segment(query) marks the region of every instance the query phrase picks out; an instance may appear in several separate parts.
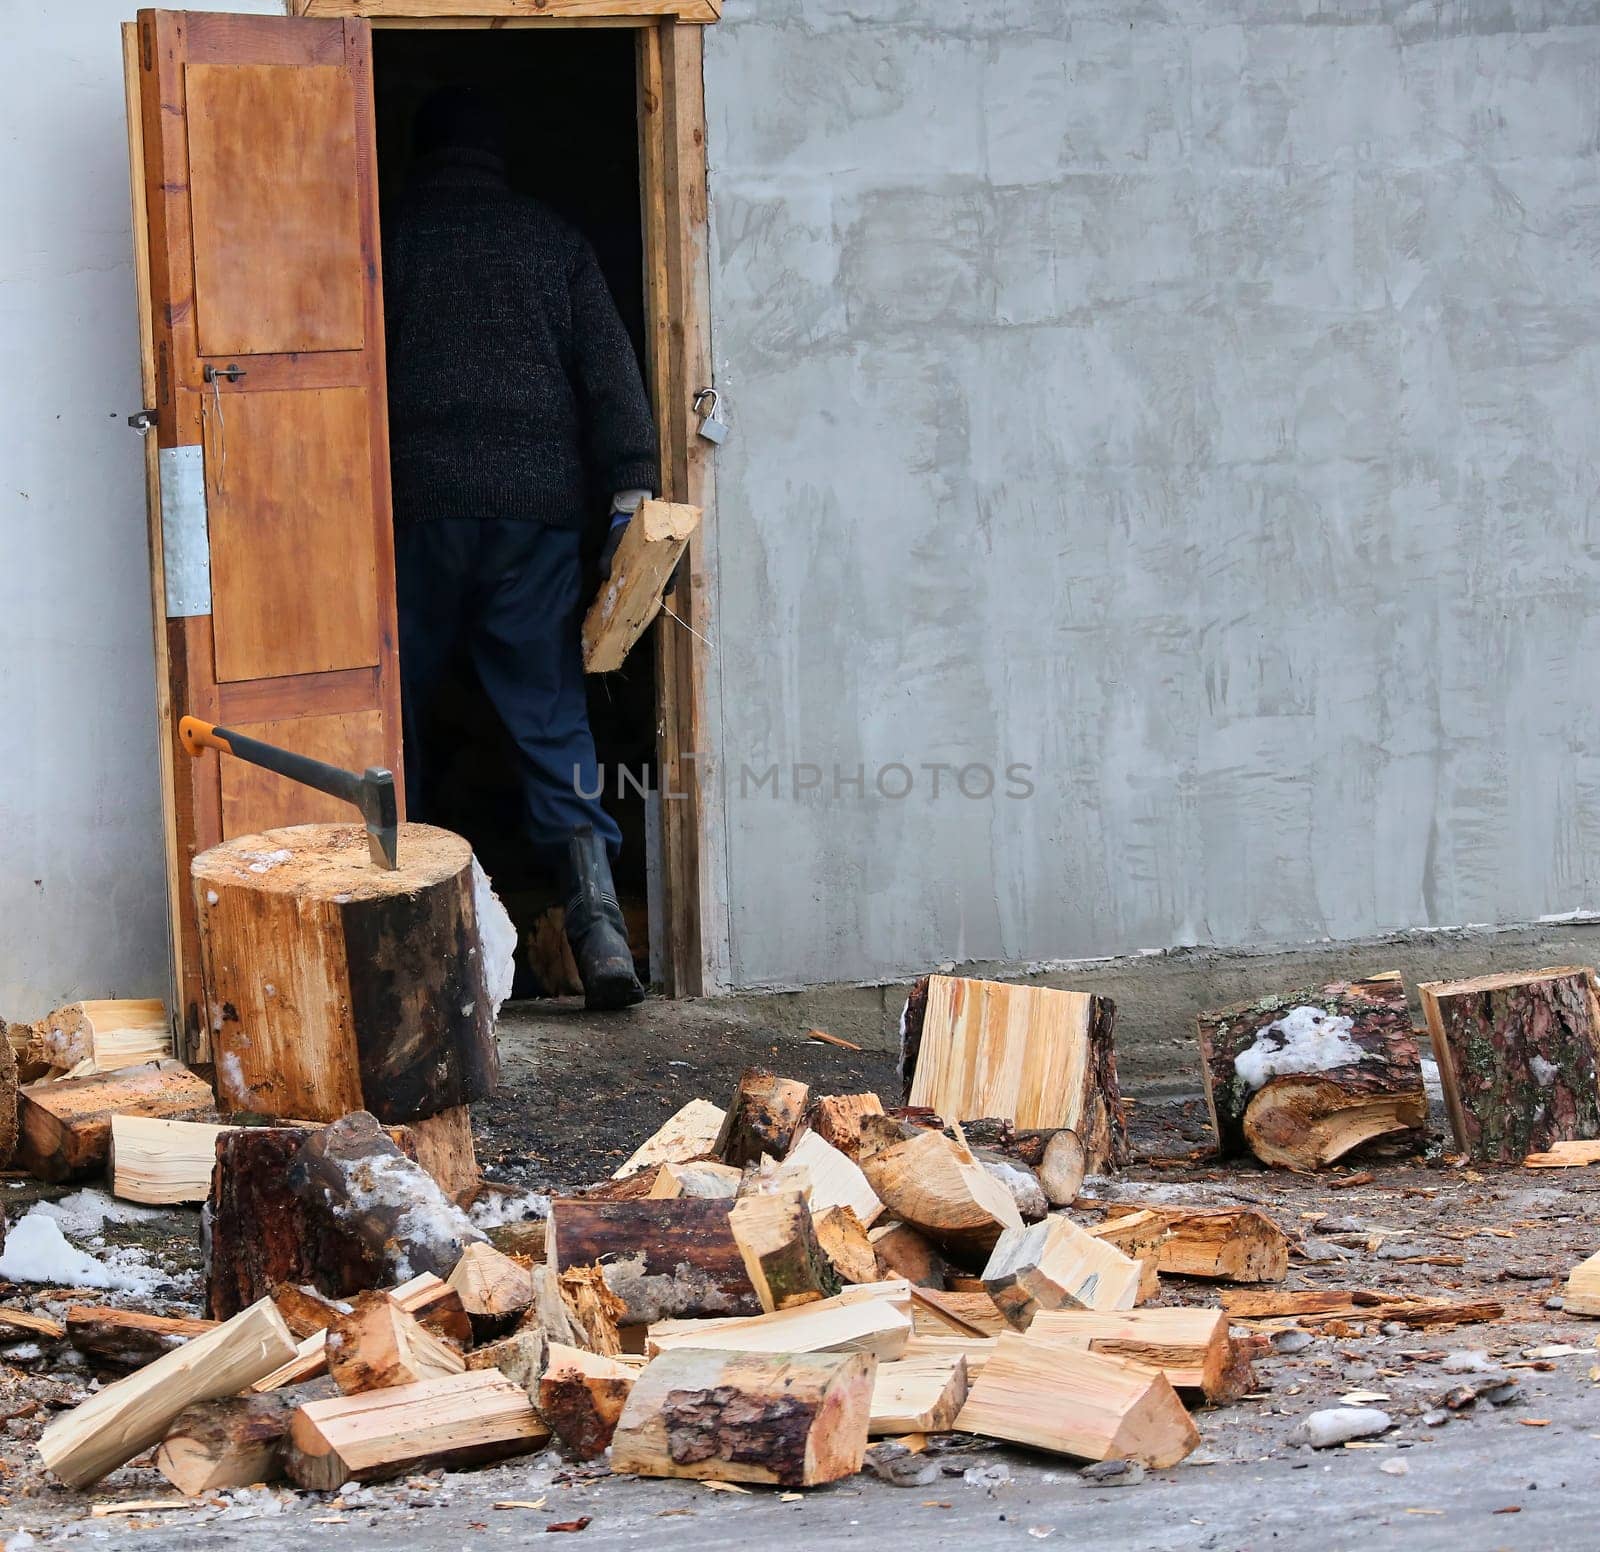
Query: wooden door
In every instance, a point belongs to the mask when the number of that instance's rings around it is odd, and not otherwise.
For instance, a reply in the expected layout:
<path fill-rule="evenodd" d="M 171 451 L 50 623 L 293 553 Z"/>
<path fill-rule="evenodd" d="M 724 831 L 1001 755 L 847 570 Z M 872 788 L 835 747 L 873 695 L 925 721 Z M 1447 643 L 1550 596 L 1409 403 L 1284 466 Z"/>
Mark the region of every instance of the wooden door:
<path fill-rule="evenodd" d="M 143 10 L 125 32 L 146 387 L 154 396 L 151 544 L 175 975 L 188 1055 L 200 1060 L 207 1046 L 189 870 L 193 856 L 221 840 L 284 824 L 354 817 L 336 801 L 212 752 L 192 761 L 176 744 L 176 720 L 187 712 L 345 767 L 400 766 L 400 726 L 369 26 L 368 22 Z"/>

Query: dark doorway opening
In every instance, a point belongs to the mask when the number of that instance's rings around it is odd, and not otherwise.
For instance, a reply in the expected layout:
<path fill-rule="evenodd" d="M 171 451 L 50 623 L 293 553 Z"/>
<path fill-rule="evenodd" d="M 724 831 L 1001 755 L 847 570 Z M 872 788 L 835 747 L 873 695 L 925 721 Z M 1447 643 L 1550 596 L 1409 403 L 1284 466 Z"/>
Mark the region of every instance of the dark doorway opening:
<path fill-rule="evenodd" d="M 496 101 L 511 132 L 510 178 L 515 189 L 545 201 L 578 227 L 592 244 L 645 370 L 645 321 L 635 41 L 629 28 L 379 29 L 374 32 L 374 78 L 380 206 L 385 213 L 405 188 L 411 165 L 410 126 L 419 103 L 438 86 L 469 85 Z M 468 837 L 517 925 L 519 941 L 517 995 L 557 995 L 578 990 L 559 930 L 561 883 L 540 868 L 527 841 L 511 743 L 463 651 L 427 718 L 429 749 L 438 750 L 427 818 Z M 641 979 L 651 978 L 649 856 L 655 840 L 643 791 L 655 791 L 657 709 L 653 633 L 646 632 L 620 672 L 588 679 L 588 702 L 604 786 L 603 802 L 621 826 L 624 847 L 614 877 Z M 595 492 L 595 513 L 585 538 L 585 575 L 593 585 L 608 492 Z"/>

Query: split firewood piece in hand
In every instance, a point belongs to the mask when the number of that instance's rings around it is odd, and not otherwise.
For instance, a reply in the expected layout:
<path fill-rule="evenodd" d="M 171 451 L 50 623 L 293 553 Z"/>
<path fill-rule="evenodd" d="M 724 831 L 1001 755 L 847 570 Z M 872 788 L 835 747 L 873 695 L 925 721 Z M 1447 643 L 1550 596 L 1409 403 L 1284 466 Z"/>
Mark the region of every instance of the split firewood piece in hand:
<path fill-rule="evenodd" d="M 154 1465 L 181 1493 L 191 1496 L 223 1489 L 276 1481 L 283 1474 L 283 1452 L 296 1402 L 279 1392 L 213 1400 L 192 1405 L 177 1416 L 155 1454 Z"/>
<path fill-rule="evenodd" d="M 951 1430 L 968 1394 L 969 1382 L 965 1355 L 905 1357 L 890 1363 L 879 1362 L 875 1380 L 869 1431 L 873 1437 L 919 1432 L 945 1432 Z"/>
<path fill-rule="evenodd" d="M 152 1315 L 142 1311 L 100 1306 L 74 1305 L 68 1307 L 65 1319 L 68 1339 L 81 1354 L 121 1367 L 139 1368 L 218 1327 L 216 1321 Z"/>
<path fill-rule="evenodd" d="M 484 1340 L 507 1334 L 534 1301 L 534 1280 L 528 1269 L 486 1242 L 468 1246 L 447 1280 L 459 1297 L 472 1323 L 475 1339 Z"/>
<path fill-rule="evenodd" d="M 426 1468 L 457 1468 L 530 1452 L 546 1443 L 551 1433 L 534 1408 L 526 1391 L 493 1368 L 444 1376 L 405 1386 L 305 1403 L 293 1415 L 285 1462 L 289 1478 L 307 1490 L 331 1492 L 347 1481 L 375 1481 Z"/>
<path fill-rule="evenodd" d="M 386 1293 L 368 1292 L 356 1296 L 351 1313 L 341 1318 L 327 1333 L 326 1354 L 329 1371 L 341 1391 L 347 1394 L 411 1384 L 424 1379 L 461 1372 L 466 1365 L 459 1349 L 423 1328 L 415 1318 L 399 1308 Z"/>
<path fill-rule="evenodd" d="M 652 1355 L 686 1347 L 771 1353 L 794 1352 L 868 1352 L 885 1361 L 899 1357 L 912 1333 L 909 1284 L 896 1280 L 847 1288 L 831 1298 L 756 1317 L 712 1320 L 670 1320 L 652 1324 L 647 1332 L 646 1351 Z"/>
<path fill-rule="evenodd" d="M 883 1106 L 874 1092 L 848 1095 L 823 1095 L 813 1097 L 807 1112 L 806 1122 L 810 1132 L 814 1133 L 852 1159 L 857 1157 L 860 1144 L 862 1116 L 869 1114 L 883 1114 Z"/>
<path fill-rule="evenodd" d="M 87 1486 L 158 1442 L 181 1411 L 195 1403 L 235 1394 L 294 1357 L 294 1340 L 270 1299 L 264 1299 L 233 1318 L 105 1388 L 49 1425 L 37 1445 L 45 1465 L 62 1481 L 74 1487 Z"/>
<path fill-rule="evenodd" d="M 652 1165 L 685 1162 L 714 1153 L 725 1121 L 725 1111 L 705 1099 L 696 1099 L 689 1102 L 672 1116 L 615 1171 L 612 1178 L 620 1180 Z"/>
<path fill-rule="evenodd" d="M 1115 1312 L 1074 1310 L 1040 1311 L 1029 1330 L 1029 1341 L 1061 1343 L 1165 1375 L 1176 1390 L 1195 1392 L 1214 1405 L 1233 1400 L 1255 1388 L 1247 1349 L 1231 1340 L 1227 1313 L 1219 1309 L 1162 1307 Z"/>
<path fill-rule="evenodd" d="M 628 653 L 663 606 L 661 598 L 703 514 L 698 506 L 650 499 L 642 503 L 629 520 L 607 576 L 584 618 L 581 632 L 585 673 L 610 673 L 622 667 Z"/>
<path fill-rule="evenodd" d="M 818 1245 L 805 1197 L 796 1191 L 777 1194 L 744 1196 L 733 1202 L 728 1223 L 763 1311 L 769 1312 L 817 1301 L 838 1292 L 839 1285 Z"/>
<path fill-rule="evenodd" d="M 740 1167 L 759 1163 L 764 1154 L 781 1161 L 787 1154 L 802 1125 L 810 1090 L 803 1082 L 778 1077 L 762 1069 L 751 1068 L 742 1075 L 713 1150 L 727 1164 Z"/>
<path fill-rule="evenodd" d="M 1476 1161 L 1518 1163 L 1526 1154 L 1550 1150 L 1557 1142 L 1600 1138 L 1600 1006 L 1594 970 L 1584 967 L 1561 967 L 1448 982 L 1425 983 L 1419 989 L 1457 1146 Z"/>
<path fill-rule="evenodd" d="M 1020 1332 L 1000 1336 L 994 1351 L 975 1380 L 955 1425 L 959 1430 L 1090 1461 L 1129 1459 L 1157 1468 L 1174 1465 L 1196 1449 L 1200 1436 L 1167 1377 Z"/>
<path fill-rule="evenodd" d="M 866 1230 L 852 1208 L 847 1205 L 837 1205 L 812 1214 L 812 1224 L 819 1248 L 840 1285 L 877 1282 L 881 1275 L 877 1257 Z"/>
<path fill-rule="evenodd" d="M 1053 1207 L 1069 1206 L 1075 1201 L 1087 1172 L 1087 1153 L 1076 1133 L 1066 1128 L 1040 1129 L 1020 1129 L 1008 1121 L 989 1117 L 962 1122 L 962 1130 L 968 1144 L 979 1157 L 992 1153 L 1026 1167 L 1035 1174 L 1048 1203 Z"/>
<path fill-rule="evenodd" d="M 596 1460 L 610 1446 L 617 1422 L 640 1371 L 613 1358 L 558 1344 L 550 1344 L 545 1368 L 537 1383 L 537 1405 L 541 1416 L 569 1453 L 579 1460 Z"/>
<path fill-rule="evenodd" d="M 1039 1223 L 1002 1234 L 982 1274 L 986 1291 L 1010 1323 L 1019 1330 L 1027 1329 L 1039 1311 L 1072 1307 L 1091 1310 L 1130 1310 L 1135 1304 L 1141 1278 L 1141 1266 L 1114 1246 L 1092 1236 L 1067 1218 L 1053 1215 Z"/>
<path fill-rule="evenodd" d="M 1225 1158 L 1252 1151 L 1266 1163 L 1312 1171 L 1380 1138 L 1390 1148 L 1417 1151 L 1426 1140 L 1427 1100 L 1401 976 L 1392 971 L 1355 982 L 1335 983 L 1200 1014 L 1197 1021 L 1203 1079 L 1219 1150 Z"/>
<path fill-rule="evenodd" d="M 1132 1202 L 1109 1206 L 1108 1227 L 1120 1218 L 1148 1212 L 1165 1231 L 1154 1249 L 1159 1273 L 1241 1283 L 1281 1282 L 1288 1273 L 1288 1241 L 1281 1228 L 1257 1209 L 1240 1207 L 1194 1208 Z"/>
<path fill-rule="evenodd" d="M 972 1258 L 987 1256 L 1005 1229 L 1022 1227 L 1022 1220 L 1011 1194 L 978 1163 L 967 1149 L 938 1132 L 928 1131 L 881 1149 L 865 1160 L 864 1170 L 875 1193 L 894 1216 L 919 1231 L 949 1255 Z"/>
<path fill-rule="evenodd" d="M 612 1439 L 612 1470 L 648 1476 L 702 1478 L 803 1488 L 852 1476 L 861 1469 L 868 1438 L 876 1364 L 869 1354 L 779 1354 L 682 1350 L 655 1359 L 636 1380 Z"/>
<path fill-rule="evenodd" d="M 912 989 L 903 1018 L 902 1073 L 909 1105 L 930 1107 L 947 1121 L 1002 1117 L 1025 1129 L 1069 1129 L 1081 1140 L 1089 1171 L 1098 1172 L 1127 1163 L 1128 1151 L 1125 1116 L 1117 1080 L 1113 1035 L 1116 1008 L 1111 999 L 1078 992 L 935 975 L 920 980 Z"/>

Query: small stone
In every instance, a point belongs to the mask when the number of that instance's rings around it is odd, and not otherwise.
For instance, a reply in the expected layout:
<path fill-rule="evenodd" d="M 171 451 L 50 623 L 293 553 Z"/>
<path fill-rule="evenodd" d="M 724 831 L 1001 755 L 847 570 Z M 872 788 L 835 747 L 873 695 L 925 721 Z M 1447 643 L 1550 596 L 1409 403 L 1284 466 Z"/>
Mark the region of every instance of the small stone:
<path fill-rule="evenodd" d="M 1302 1242 L 1299 1248 L 1300 1259 L 1316 1264 L 1347 1261 L 1348 1257 L 1340 1250 L 1324 1240 L 1307 1237 Z"/>
<path fill-rule="evenodd" d="M 988 1465 L 969 1467 L 962 1474 L 962 1480 L 969 1486 L 983 1487 L 991 1494 L 1002 1488 L 1010 1485 L 1013 1480 L 1012 1474 L 1003 1463 L 996 1463 Z"/>
<path fill-rule="evenodd" d="M 1450 1420 L 1450 1412 L 1441 1408 L 1436 1408 L 1423 1413 L 1420 1420 L 1425 1427 L 1438 1427 L 1446 1425 Z"/>
<path fill-rule="evenodd" d="M 882 1443 L 874 1446 L 865 1453 L 864 1464 L 878 1479 L 897 1487 L 926 1487 L 939 1480 L 941 1473 L 938 1462 L 895 1443 Z"/>
<path fill-rule="evenodd" d="M 1146 1474 L 1144 1465 L 1136 1460 L 1112 1459 L 1091 1464 L 1079 1471 L 1079 1477 L 1085 1486 L 1098 1488 L 1136 1485 L 1144 1480 Z"/>
<path fill-rule="evenodd" d="M 1336 1234 L 1354 1234 L 1363 1232 L 1363 1226 L 1359 1220 L 1350 1216 L 1326 1216 L 1316 1222 L 1316 1230 L 1324 1236 Z"/>
<path fill-rule="evenodd" d="M 1410 1334 L 1409 1328 L 1398 1322 L 1391 1321 L 1380 1324 L 1380 1331 L 1383 1336 L 1396 1337 L 1405 1336 Z"/>
<path fill-rule="evenodd" d="M 1274 1332 L 1272 1336 L 1272 1345 L 1275 1352 L 1289 1354 L 1300 1352 L 1312 1344 L 1315 1339 L 1311 1333 L 1300 1329 L 1285 1329 Z"/>
<path fill-rule="evenodd" d="M 1493 1366 L 1486 1351 L 1480 1350 L 1461 1350 L 1448 1353 L 1440 1363 L 1439 1367 L 1442 1372 L 1452 1374 L 1479 1373 L 1490 1372 Z"/>
<path fill-rule="evenodd" d="M 1317 1411 L 1304 1418 L 1291 1435 L 1291 1441 L 1308 1445 L 1317 1449 L 1327 1448 L 1387 1431 L 1393 1425 L 1389 1413 L 1377 1408 L 1338 1406 Z"/>
<path fill-rule="evenodd" d="M 1488 1402 L 1491 1406 L 1498 1407 L 1510 1404 L 1518 1398 L 1517 1380 L 1510 1378 L 1505 1378 L 1479 1387 L 1479 1398 Z"/>
<path fill-rule="evenodd" d="M 1382 1462 L 1378 1469 L 1385 1474 L 1393 1476 L 1403 1476 L 1409 1474 L 1410 1466 L 1405 1460 L 1396 1458 Z"/>
<path fill-rule="evenodd" d="M 1544 1303 L 1544 1307 L 1549 1310 L 1556 1311 L 1562 1311 L 1565 1307 L 1565 1302 L 1563 1297 L 1559 1295 L 1553 1295 L 1545 1299 Z"/>

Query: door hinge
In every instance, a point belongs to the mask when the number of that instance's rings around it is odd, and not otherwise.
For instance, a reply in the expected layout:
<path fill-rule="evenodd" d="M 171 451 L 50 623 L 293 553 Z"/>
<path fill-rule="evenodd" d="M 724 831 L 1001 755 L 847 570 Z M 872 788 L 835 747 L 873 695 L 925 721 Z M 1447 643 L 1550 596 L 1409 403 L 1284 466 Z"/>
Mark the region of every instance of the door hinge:
<path fill-rule="evenodd" d="M 148 432 L 156 427 L 158 411 L 154 408 L 146 408 L 127 416 L 127 422 L 130 427 L 141 432 Z"/>

